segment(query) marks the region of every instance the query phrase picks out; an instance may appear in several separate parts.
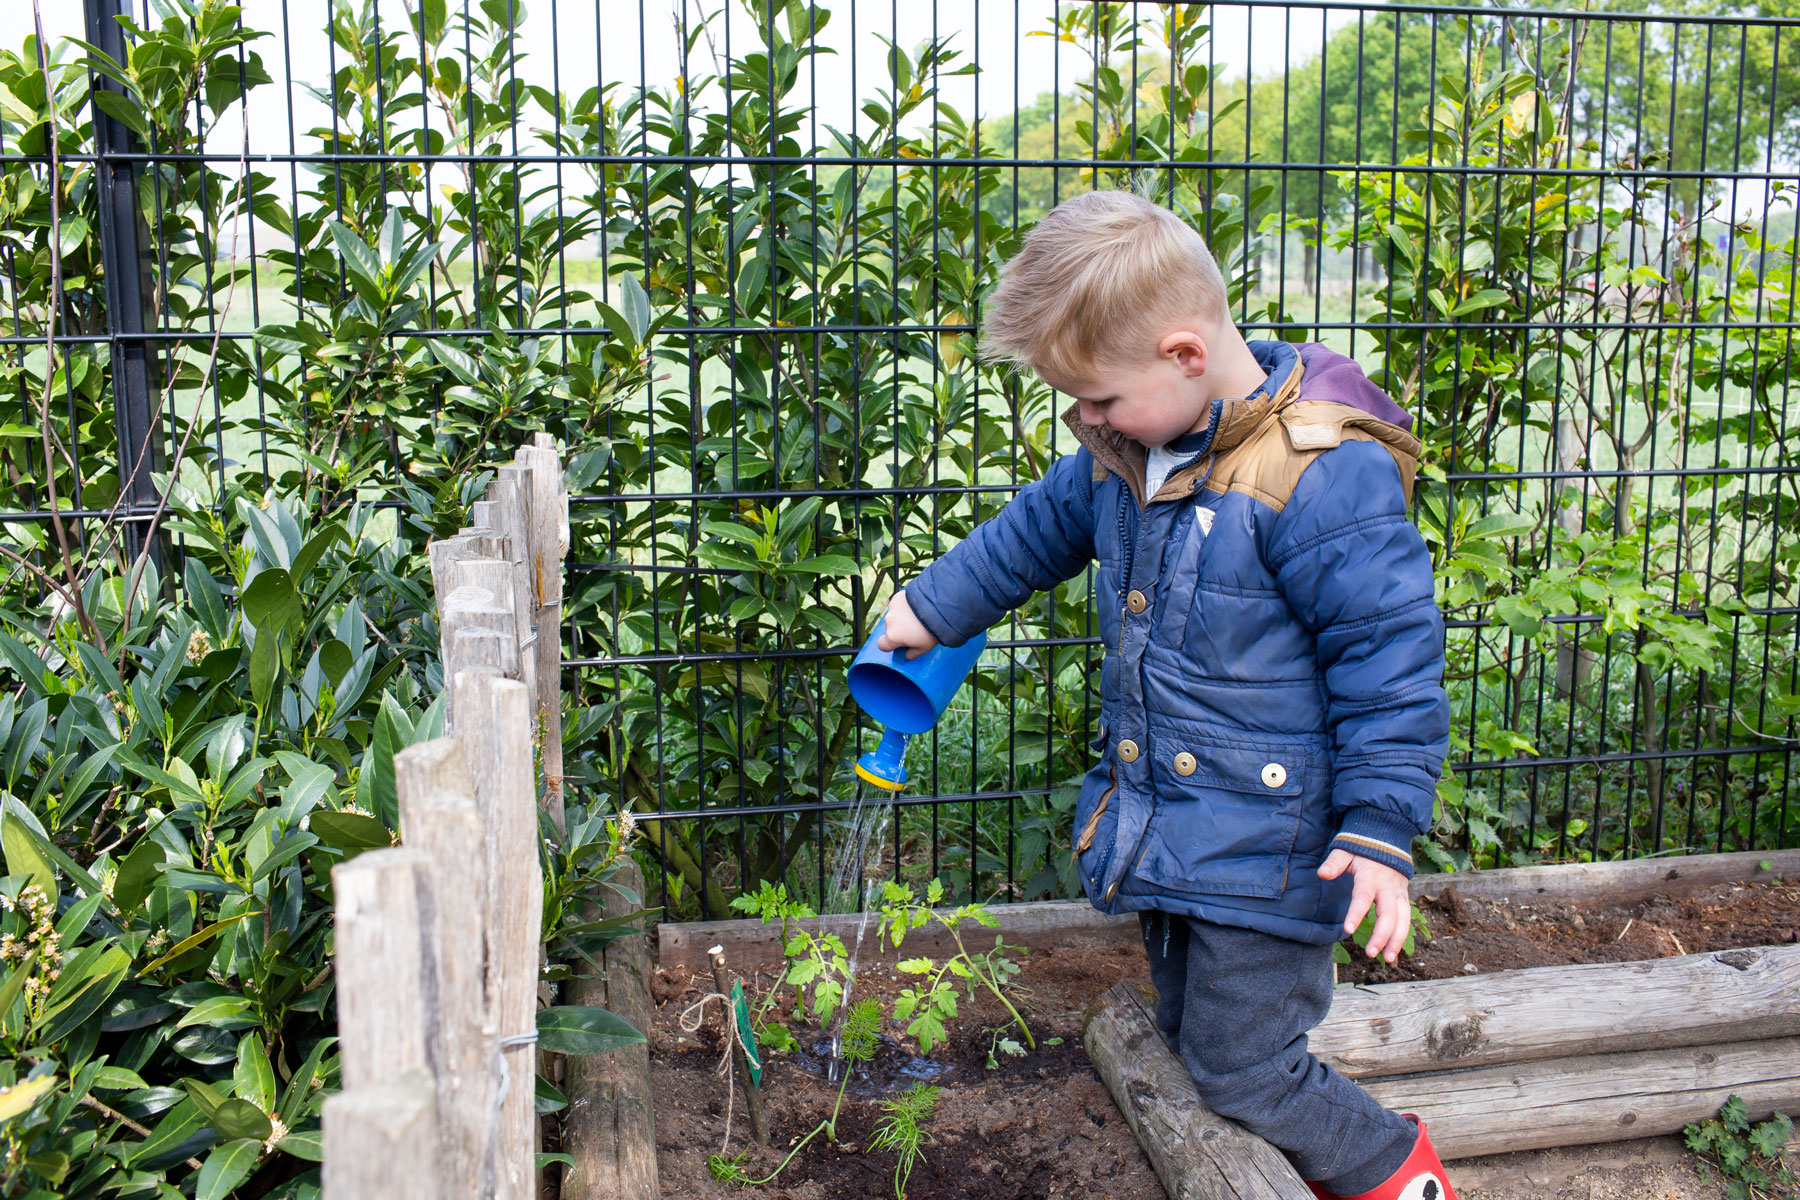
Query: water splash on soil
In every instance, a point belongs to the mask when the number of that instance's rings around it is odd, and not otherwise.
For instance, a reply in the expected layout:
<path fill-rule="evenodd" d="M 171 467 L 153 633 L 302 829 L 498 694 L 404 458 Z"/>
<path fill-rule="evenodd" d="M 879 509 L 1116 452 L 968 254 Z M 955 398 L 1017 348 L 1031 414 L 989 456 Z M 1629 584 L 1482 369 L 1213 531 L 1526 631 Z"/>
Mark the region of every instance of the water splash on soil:
<path fill-rule="evenodd" d="M 848 1095 L 861 1099 L 879 1098 L 899 1093 L 916 1082 L 936 1082 L 954 1067 L 911 1052 L 894 1039 L 881 1034 L 872 1062 L 852 1066 L 852 1079 L 846 1090 Z M 831 1035 L 800 1044 L 790 1055 L 794 1066 L 829 1083 L 837 1083 L 839 1070 L 845 1066 L 838 1057 L 837 1036 Z"/>

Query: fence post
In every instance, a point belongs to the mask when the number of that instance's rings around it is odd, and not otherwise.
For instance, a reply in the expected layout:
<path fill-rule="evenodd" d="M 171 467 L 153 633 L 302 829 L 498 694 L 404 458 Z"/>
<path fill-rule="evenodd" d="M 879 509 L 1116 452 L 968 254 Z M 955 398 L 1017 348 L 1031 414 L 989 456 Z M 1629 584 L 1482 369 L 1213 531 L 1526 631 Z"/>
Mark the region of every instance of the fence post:
<path fill-rule="evenodd" d="M 110 157 L 135 151 L 130 130 L 97 105 L 91 107 L 97 160 L 94 173 L 99 220 L 108 327 L 125 549 L 134 560 L 143 546 L 148 520 L 160 503 L 152 473 L 165 468 L 153 393 L 157 392 L 155 362 L 145 333 L 154 322 L 149 231 L 138 203 L 137 169 L 131 161 L 120 162 Z M 128 62 L 128 48 L 117 16 L 130 14 L 124 0 L 84 0 L 86 38 L 117 62 Z M 89 86 L 123 96 L 123 86 L 102 74 L 91 73 Z M 152 547 L 158 569 L 163 567 L 160 543 Z"/>
<path fill-rule="evenodd" d="M 533 1190 L 536 1145 L 534 1049 L 543 882 L 539 862 L 529 696 L 526 687 L 489 666 L 460 671 L 452 682 L 452 708 L 462 715 L 457 736 L 464 742 L 477 804 L 485 829 L 489 889 L 489 926 L 493 937 L 488 958 L 488 994 L 492 1018 L 500 1040 L 503 1069 L 498 1158 L 501 1195 L 523 1199 Z"/>
<path fill-rule="evenodd" d="M 529 499 L 528 559 L 533 586 L 531 596 L 537 694 L 537 718 L 544 785 L 542 805 L 560 831 L 564 826 L 563 758 L 561 696 L 563 565 L 568 546 L 567 498 L 560 459 L 546 434 L 538 434 L 536 445 L 521 448 L 517 455 L 527 469 L 525 489 Z"/>
<path fill-rule="evenodd" d="M 321 1175 L 324 1196 L 337 1200 L 437 1200 L 447 1194 L 439 1189 L 438 1124 L 433 1084 L 428 1076 L 414 1075 L 400 1081 L 343 1091 L 327 1099 L 323 1108 L 323 1159 Z"/>
<path fill-rule="evenodd" d="M 332 870 L 336 915 L 335 964 L 342 1080 L 345 1090 L 393 1082 L 411 1074 L 433 1075 L 438 1056 L 438 962 L 435 909 L 429 860 L 417 850 L 396 848 L 368 851 Z"/>
<path fill-rule="evenodd" d="M 488 897 L 485 837 L 458 739 L 445 737 L 411 746 L 395 754 L 395 773 L 404 845 L 427 856 L 434 895 L 456 900 L 436 905 L 441 1048 L 438 1080 L 438 1134 L 444 1200 L 483 1200 L 493 1194 L 496 1174 L 494 1136 L 497 1081 L 494 1070 L 497 1033 L 489 1019 L 483 966 L 493 942 L 487 925 Z"/>

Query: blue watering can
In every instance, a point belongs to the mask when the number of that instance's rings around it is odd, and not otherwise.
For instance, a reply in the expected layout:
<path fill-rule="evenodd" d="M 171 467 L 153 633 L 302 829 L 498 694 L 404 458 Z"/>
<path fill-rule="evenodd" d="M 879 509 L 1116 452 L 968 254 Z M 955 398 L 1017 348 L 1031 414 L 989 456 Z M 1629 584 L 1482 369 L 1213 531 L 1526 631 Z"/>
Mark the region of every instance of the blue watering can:
<path fill-rule="evenodd" d="M 903 760 L 909 736 L 929 730 L 938 720 L 978 658 L 988 639 L 985 631 L 956 648 L 939 646 L 909 661 L 906 649 L 883 651 L 876 645 L 885 632 L 885 618 L 881 619 L 848 670 L 848 687 L 859 706 L 885 728 L 878 747 L 860 757 L 854 770 L 863 781 L 890 791 L 900 791 L 907 778 Z"/>

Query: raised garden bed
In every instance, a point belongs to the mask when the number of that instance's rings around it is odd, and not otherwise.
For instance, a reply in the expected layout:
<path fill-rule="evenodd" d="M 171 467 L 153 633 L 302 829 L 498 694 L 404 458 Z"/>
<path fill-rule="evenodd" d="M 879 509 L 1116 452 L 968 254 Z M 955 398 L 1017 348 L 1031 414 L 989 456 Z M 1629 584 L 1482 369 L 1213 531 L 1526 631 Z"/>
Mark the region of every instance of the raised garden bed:
<path fill-rule="evenodd" d="M 1502 871 L 1421 879 L 1413 890 L 1437 936 L 1399 969 L 1361 960 L 1344 970 L 1338 1001 L 1312 1046 L 1391 1103 L 1425 1113 L 1447 1158 L 1670 1132 L 1713 1110 L 1734 1090 L 1756 1109 L 1800 1105 L 1800 892 L 1800 851 Z M 1102 1084 L 1108 1052 L 1083 1038 L 1083 1010 L 1114 986 L 1147 978 L 1134 918 L 1121 922 L 1076 903 L 996 907 L 1008 942 L 1030 945 L 1019 981 L 1032 994 L 1026 1013 L 1042 1043 L 1035 1053 L 985 1066 L 1005 1011 L 985 997 L 963 1002 L 948 1043 L 920 1060 L 894 1026 L 867 1077 L 852 1077 L 838 1149 L 817 1138 L 762 1195 L 816 1198 L 892 1194 L 893 1155 L 866 1149 L 877 1099 L 925 1076 L 943 1087 L 933 1141 L 911 1179 L 908 1196 L 1081 1196 L 1131 1198 L 1166 1195 L 1213 1195 L 1191 1179 L 1199 1159 L 1145 1155 Z M 729 959 L 763 987 L 776 977 L 779 949 L 773 929 L 755 921 L 662 926 L 651 1055 L 665 1196 L 733 1195 L 709 1176 L 705 1157 L 720 1146 L 725 1108 L 719 1021 L 687 1034 L 677 1018 L 709 979 L 691 945 L 724 944 Z M 1247 1196 L 1295 1194 L 1250 1140 L 1207 1124 L 1178 1093 L 1185 1078 L 1171 1055 L 1165 1107 L 1125 1104 L 1149 1146 L 1160 1136 L 1212 1154 L 1209 1168 Z M 824 1080 L 824 1037 L 799 1027 L 800 1052 L 773 1056 L 764 1080 L 775 1147 L 782 1152 L 830 1110 L 837 1086 Z M 875 960 L 866 943 L 858 994 L 890 997 L 912 979 Z M 1140 1062 L 1168 1051 L 1153 1037 L 1125 1057 Z M 734 1147 L 746 1141 L 741 1097 L 736 1106 Z M 813 928 L 854 928 L 854 918 L 823 918 Z M 754 1158 L 764 1174 L 781 1160 L 771 1149 Z M 1243 1172 L 1268 1174 L 1261 1184 L 1244 1182 Z M 909 939 L 905 954 L 934 951 Z"/>

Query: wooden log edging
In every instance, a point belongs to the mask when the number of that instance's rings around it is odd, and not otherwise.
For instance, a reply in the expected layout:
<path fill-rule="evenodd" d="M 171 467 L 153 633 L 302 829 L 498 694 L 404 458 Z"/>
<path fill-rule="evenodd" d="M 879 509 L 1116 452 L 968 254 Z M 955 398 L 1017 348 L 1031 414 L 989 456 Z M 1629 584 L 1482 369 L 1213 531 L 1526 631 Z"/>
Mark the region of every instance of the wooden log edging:
<path fill-rule="evenodd" d="M 1446 979 L 1338 988 L 1328 1017 L 1308 1035 L 1311 1050 L 1346 1075 L 1358 1079 L 1557 1058 L 1800 1036 L 1800 945 L 1725 950 L 1665 959 L 1522 969 Z"/>
<path fill-rule="evenodd" d="M 1418 1114 L 1430 1127 L 1433 1143 L 1443 1158 L 1452 1159 L 1517 1150 L 1587 1144 L 1676 1133 L 1689 1123 L 1713 1116 L 1733 1093 L 1742 1097 L 1755 1121 L 1776 1110 L 1792 1113 L 1800 1103 L 1800 1038 L 1785 1037 L 1616 1054 L 1592 1055 L 1361 1081 L 1384 1106 Z"/>
<path fill-rule="evenodd" d="M 1151 1002 L 1136 986 L 1118 985 L 1108 989 L 1088 1012 L 1082 1042 L 1094 1066 L 1145 1151 L 1171 1200 L 1313 1200 L 1311 1192 L 1279 1149 L 1207 1109 L 1184 1066 L 1155 1029 L 1148 1010 Z"/>
<path fill-rule="evenodd" d="M 1654 895 L 1689 896 L 1721 883 L 1767 882 L 1776 878 L 1800 879 L 1800 849 L 1774 851 L 1725 853 L 1599 863 L 1550 865 L 1415 876 L 1409 888 L 1413 901 L 1440 896 L 1446 887 L 1455 887 L 1460 895 L 1493 901 L 1574 900 L 1602 897 L 1627 903 Z M 664 922 L 658 925 L 658 961 L 666 970 L 677 966 L 705 971 L 707 946 L 721 944 L 739 967 L 768 966 L 780 961 L 779 928 L 754 918 L 693 922 Z M 1059 936 L 1078 934 L 1113 939 L 1138 937 L 1136 914 L 1110 915 L 1096 910 L 1084 899 L 994 905 L 990 910 L 1000 921 L 1000 933 L 1029 947 L 1056 946 Z M 812 932 L 828 931 L 854 936 L 861 914 L 840 914 L 799 923 Z M 908 937 L 925 947 L 934 925 Z"/>

